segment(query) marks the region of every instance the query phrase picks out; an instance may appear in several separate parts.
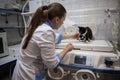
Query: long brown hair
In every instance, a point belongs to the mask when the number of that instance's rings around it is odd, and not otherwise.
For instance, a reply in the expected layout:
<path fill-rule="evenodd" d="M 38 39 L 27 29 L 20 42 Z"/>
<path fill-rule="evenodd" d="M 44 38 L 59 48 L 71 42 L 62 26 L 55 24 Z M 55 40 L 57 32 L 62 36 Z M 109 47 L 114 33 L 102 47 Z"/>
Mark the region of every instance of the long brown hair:
<path fill-rule="evenodd" d="M 28 32 L 27 30 L 27 35 L 25 39 L 25 41 L 22 47 L 22 49 L 26 49 L 27 46 L 34 32 L 38 26 L 43 24 L 47 19 L 51 20 L 55 17 L 59 17 L 61 19 L 64 15 L 66 13 L 66 9 L 59 3 L 53 3 L 47 6 L 42 6 L 38 8 L 33 16 L 29 25 Z"/>

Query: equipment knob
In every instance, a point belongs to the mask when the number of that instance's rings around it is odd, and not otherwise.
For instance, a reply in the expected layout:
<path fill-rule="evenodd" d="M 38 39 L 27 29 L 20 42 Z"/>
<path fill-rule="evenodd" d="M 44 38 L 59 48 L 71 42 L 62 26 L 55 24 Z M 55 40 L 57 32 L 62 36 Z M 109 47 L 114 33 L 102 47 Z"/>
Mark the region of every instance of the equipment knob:
<path fill-rule="evenodd" d="M 109 58 L 106 58 L 104 64 L 105 62 L 106 67 L 111 67 L 112 66 L 114 62 Z"/>

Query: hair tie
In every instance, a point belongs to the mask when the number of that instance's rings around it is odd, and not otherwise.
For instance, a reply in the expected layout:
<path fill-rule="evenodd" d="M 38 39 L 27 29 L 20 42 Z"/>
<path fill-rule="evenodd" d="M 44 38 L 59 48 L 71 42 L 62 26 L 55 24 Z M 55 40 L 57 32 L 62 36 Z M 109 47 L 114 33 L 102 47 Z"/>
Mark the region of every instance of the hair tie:
<path fill-rule="evenodd" d="M 44 5 L 46 6 L 43 6 L 43 10 L 48 10 L 48 6 Z"/>

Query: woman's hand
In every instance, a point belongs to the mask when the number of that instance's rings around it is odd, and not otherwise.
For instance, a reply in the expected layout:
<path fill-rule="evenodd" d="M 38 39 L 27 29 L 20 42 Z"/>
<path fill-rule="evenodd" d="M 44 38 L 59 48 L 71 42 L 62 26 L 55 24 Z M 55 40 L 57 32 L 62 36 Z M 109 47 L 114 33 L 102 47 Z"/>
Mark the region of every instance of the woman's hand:
<path fill-rule="evenodd" d="M 70 43 L 68 43 L 65 49 L 66 49 L 68 53 L 70 51 L 74 48 L 73 45 Z"/>
<path fill-rule="evenodd" d="M 73 49 L 73 45 L 70 43 L 68 43 L 66 47 L 61 53 L 62 58 L 70 51 Z"/>
<path fill-rule="evenodd" d="M 72 35 L 72 38 L 79 40 L 80 36 L 80 33 L 76 33 Z"/>

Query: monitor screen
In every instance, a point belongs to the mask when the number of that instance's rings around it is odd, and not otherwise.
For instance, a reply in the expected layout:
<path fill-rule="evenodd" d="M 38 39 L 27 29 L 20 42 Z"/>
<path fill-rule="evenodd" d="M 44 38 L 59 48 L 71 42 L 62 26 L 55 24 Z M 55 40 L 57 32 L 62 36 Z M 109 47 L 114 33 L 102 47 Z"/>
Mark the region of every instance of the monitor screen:
<path fill-rule="evenodd" d="M 4 53 L 3 42 L 2 38 L 0 38 L 0 54 Z"/>

